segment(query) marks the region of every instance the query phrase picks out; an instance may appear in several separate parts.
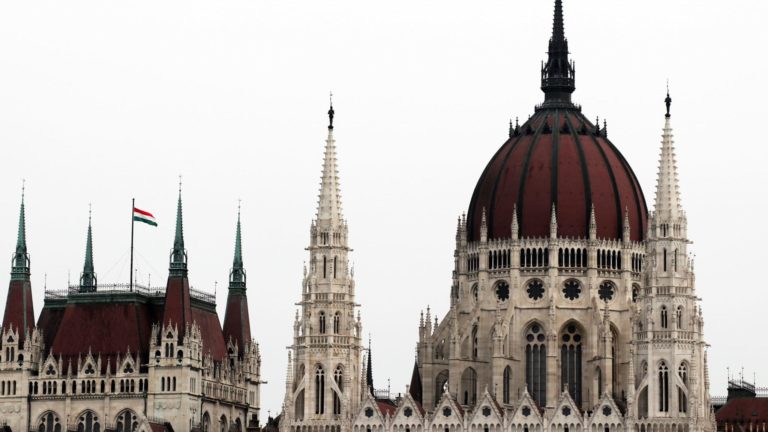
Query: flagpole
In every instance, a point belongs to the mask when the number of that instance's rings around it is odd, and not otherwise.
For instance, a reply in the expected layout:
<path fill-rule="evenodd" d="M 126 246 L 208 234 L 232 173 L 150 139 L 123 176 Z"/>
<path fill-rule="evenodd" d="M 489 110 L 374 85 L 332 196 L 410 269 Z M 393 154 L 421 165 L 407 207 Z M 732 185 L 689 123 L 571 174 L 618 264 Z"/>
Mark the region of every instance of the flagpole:
<path fill-rule="evenodd" d="M 134 218 L 135 198 L 132 198 L 131 219 L 131 236 L 130 259 L 130 268 L 129 285 L 129 289 L 132 293 L 133 289 L 133 264 L 134 242 Z"/>

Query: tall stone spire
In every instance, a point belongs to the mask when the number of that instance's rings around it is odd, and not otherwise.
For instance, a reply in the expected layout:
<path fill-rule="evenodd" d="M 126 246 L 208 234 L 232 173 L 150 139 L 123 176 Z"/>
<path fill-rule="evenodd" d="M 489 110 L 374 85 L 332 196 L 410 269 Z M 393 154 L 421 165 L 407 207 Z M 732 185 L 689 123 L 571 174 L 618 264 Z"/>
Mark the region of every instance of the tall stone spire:
<path fill-rule="evenodd" d="M 25 214 L 25 193 L 23 187 L 19 216 L 17 242 L 12 267 L 11 280 L 29 280 L 30 276 L 30 262 L 27 250 L 26 237 Z"/>
<path fill-rule="evenodd" d="M 224 336 L 226 341 L 230 340 L 238 346 L 238 354 L 242 359 L 245 349 L 245 344 L 251 343 L 250 319 L 249 318 L 248 303 L 246 293 L 246 275 L 243 263 L 242 254 L 241 226 L 240 215 L 240 209 L 238 206 L 238 213 L 236 229 L 235 249 L 234 253 L 233 266 L 230 272 L 228 296 L 223 328 Z"/>
<path fill-rule="evenodd" d="M 661 153 L 660 157 L 655 199 L 655 208 L 654 219 L 656 223 L 677 221 L 685 217 L 680 198 L 678 175 L 677 168 L 670 109 L 672 100 L 667 90 L 667 96 L 665 100 L 667 111 L 665 117 L 665 125 L 663 131 Z"/>
<path fill-rule="evenodd" d="M 13 328 L 26 337 L 27 333 L 35 324 L 33 303 L 30 278 L 30 261 L 26 243 L 25 210 L 25 194 L 23 189 L 19 217 L 17 243 L 13 259 L 11 275 L 3 319 L 3 329 Z"/>
<path fill-rule="evenodd" d="M 372 359 L 371 340 L 369 336 L 368 347 L 367 363 L 366 372 L 366 386 L 367 390 L 371 393 L 371 395 L 375 397 L 373 377 L 372 368 Z"/>
<path fill-rule="evenodd" d="M 326 225 L 330 228 L 340 226 L 343 222 L 340 188 L 337 164 L 335 141 L 333 134 L 334 128 L 333 123 L 335 112 L 332 101 L 328 113 L 329 118 L 328 133 L 325 150 L 320 189 L 319 193 L 317 214 L 316 217 L 318 225 Z"/>
<path fill-rule="evenodd" d="M 177 206 L 176 225 L 173 249 L 171 254 L 170 265 L 170 272 L 171 276 L 185 276 L 187 272 L 187 254 L 184 246 L 183 227 L 182 201 L 181 192 L 181 183 L 180 185 Z"/>
<path fill-rule="evenodd" d="M 571 105 L 571 95 L 575 89 L 575 66 L 569 59 L 568 42 L 565 36 L 562 0 L 555 0 L 553 25 L 552 36 L 549 42 L 548 55 L 548 60 L 542 64 L 541 75 L 541 88 L 545 94 L 545 106 L 552 105 Z"/>
<path fill-rule="evenodd" d="M 93 257 L 92 234 L 91 212 L 89 208 L 89 220 L 87 234 L 85 258 L 83 270 L 80 280 L 79 291 L 82 292 L 92 292 L 96 291 L 97 283 L 97 279 L 94 267 Z"/>

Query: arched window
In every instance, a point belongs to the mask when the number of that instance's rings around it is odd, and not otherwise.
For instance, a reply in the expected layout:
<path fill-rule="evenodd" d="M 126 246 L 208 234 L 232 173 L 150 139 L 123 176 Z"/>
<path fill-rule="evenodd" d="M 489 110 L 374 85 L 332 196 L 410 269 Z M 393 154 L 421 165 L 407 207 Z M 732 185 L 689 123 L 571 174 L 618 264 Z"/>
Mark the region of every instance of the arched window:
<path fill-rule="evenodd" d="M 315 383 L 315 414 L 324 414 L 325 383 L 325 378 L 324 371 L 322 366 L 318 366 L 316 370 Z"/>
<path fill-rule="evenodd" d="M 663 271 L 666 272 L 667 270 L 667 259 L 668 261 L 667 254 L 667 250 L 665 249 L 663 249 Z"/>
<path fill-rule="evenodd" d="M 343 392 L 343 372 L 341 366 L 338 366 L 334 373 L 334 380 L 340 392 Z M 334 392 L 333 395 L 333 411 L 334 415 L 341 415 L 341 394 Z"/>
<path fill-rule="evenodd" d="M 40 418 L 37 430 L 39 432 L 62 432 L 62 427 L 58 415 L 51 411 L 46 412 Z"/>
<path fill-rule="evenodd" d="M 669 371 L 666 363 L 662 361 L 660 365 L 658 370 L 659 390 L 659 412 L 669 412 Z"/>
<path fill-rule="evenodd" d="M 228 424 L 227 419 L 225 415 L 221 415 L 219 423 L 220 427 L 220 432 L 228 432 Z"/>
<path fill-rule="evenodd" d="M 668 318 L 667 307 L 662 305 L 661 310 L 661 326 L 664 330 L 668 328 Z"/>
<path fill-rule="evenodd" d="M 338 260 L 336 256 L 334 256 L 333 265 L 333 277 L 336 278 L 337 276 L 337 264 Z"/>
<path fill-rule="evenodd" d="M 546 395 L 547 391 L 546 386 L 546 347 L 544 331 L 542 327 L 538 324 L 532 324 L 528 329 L 526 333 L 526 345 L 525 349 L 526 355 L 526 381 L 528 388 L 528 392 L 539 406 L 546 406 Z"/>
<path fill-rule="evenodd" d="M 462 374 L 461 383 L 462 388 L 461 392 L 462 396 L 462 401 L 464 405 L 474 405 L 477 400 L 477 375 L 475 369 L 471 368 L 466 368 Z"/>
<path fill-rule="evenodd" d="M 613 396 L 616 397 L 619 388 L 618 384 L 619 380 L 619 352 L 617 347 L 619 346 L 618 340 L 619 336 L 617 332 L 614 328 L 611 328 L 612 341 L 611 348 L 611 368 L 612 374 L 611 391 Z"/>
<path fill-rule="evenodd" d="M 97 415 L 91 411 L 87 411 L 77 417 L 77 432 L 101 432 L 101 428 L 99 420 Z"/>
<path fill-rule="evenodd" d="M 477 325 L 474 325 L 472 329 L 471 336 L 471 355 L 472 359 L 477 359 L 478 357 L 478 329 Z"/>
<path fill-rule="evenodd" d="M 327 257 L 323 256 L 323 278 L 326 278 L 327 276 Z"/>
<path fill-rule="evenodd" d="M 340 332 L 340 312 L 336 312 L 334 315 L 333 320 L 333 333 L 335 334 L 339 334 Z"/>
<path fill-rule="evenodd" d="M 511 390 L 511 382 L 512 374 L 511 369 L 508 365 L 504 370 L 503 375 L 503 404 L 511 404 L 510 399 L 511 400 L 510 396 Z"/>
<path fill-rule="evenodd" d="M 434 404 L 437 405 L 440 401 L 441 398 L 444 393 L 444 388 L 449 378 L 449 370 L 443 370 L 436 376 L 435 381 Z"/>
<path fill-rule="evenodd" d="M 676 318 L 677 324 L 676 322 L 677 329 L 683 329 L 683 308 L 680 304 L 676 309 Z"/>
<path fill-rule="evenodd" d="M 561 388 L 563 391 L 567 390 L 578 406 L 581 406 L 582 386 L 582 335 L 577 325 L 573 323 L 566 326 L 561 333 Z"/>
<path fill-rule="evenodd" d="M 138 430 L 139 423 L 136 414 L 129 410 L 127 410 L 120 413 L 116 418 L 115 427 L 116 432 L 134 432 Z"/>
<path fill-rule="evenodd" d="M 297 420 L 304 420 L 305 392 L 303 388 L 299 393 L 295 401 L 295 405 L 294 414 Z"/>
<path fill-rule="evenodd" d="M 325 334 L 326 330 L 326 318 L 325 313 L 326 312 L 322 311 L 319 314 L 319 333 L 321 334 Z"/>
<path fill-rule="evenodd" d="M 683 413 L 687 413 L 687 396 L 684 389 L 678 386 L 677 390 L 678 392 L 678 408 L 679 412 Z M 687 388 L 687 383 L 688 371 L 687 364 L 683 362 L 680 365 L 678 369 L 678 374 L 680 379 Z"/>
<path fill-rule="evenodd" d="M 479 291 L 478 286 L 476 283 L 472 288 L 472 296 L 475 302 L 478 302 L 479 298 Z"/>
<path fill-rule="evenodd" d="M 214 432 L 212 431 L 211 430 L 211 421 L 210 416 L 208 412 L 203 413 L 202 424 L 202 432 Z"/>

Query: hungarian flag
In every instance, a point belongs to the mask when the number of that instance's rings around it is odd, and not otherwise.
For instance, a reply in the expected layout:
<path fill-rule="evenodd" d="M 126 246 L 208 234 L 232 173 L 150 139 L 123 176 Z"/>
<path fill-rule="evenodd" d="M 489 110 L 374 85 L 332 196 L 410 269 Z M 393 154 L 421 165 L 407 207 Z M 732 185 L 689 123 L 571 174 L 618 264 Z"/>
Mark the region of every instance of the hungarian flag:
<path fill-rule="evenodd" d="M 157 222 L 152 214 L 148 212 L 134 207 L 133 210 L 133 220 L 145 223 L 153 226 L 157 226 Z"/>

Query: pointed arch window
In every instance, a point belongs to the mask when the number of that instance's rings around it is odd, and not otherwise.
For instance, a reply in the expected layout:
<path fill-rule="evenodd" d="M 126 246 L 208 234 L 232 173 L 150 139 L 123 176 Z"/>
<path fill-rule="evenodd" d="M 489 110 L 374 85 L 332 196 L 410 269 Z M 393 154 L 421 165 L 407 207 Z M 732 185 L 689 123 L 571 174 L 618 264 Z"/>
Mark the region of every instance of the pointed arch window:
<path fill-rule="evenodd" d="M 659 388 L 659 412 L 669 412 L 669 371 L 666 363 L 662 361 L 659 366 L 658 372 Z"/>
<path fill-rule="evenodd" d="M 574 324 L 568 324 L 561 335 L 561 387 L 563 391 L 567 390 L 578 406 L 581 406 L 582 382 L 582 336 L 579 328 Z"/>
<path fill-rule="evenodd" d="M 475 404 L 477 400 L 477 374 L 475 370 L 471 367 L 464 370 L 461 381 L 462 387 L 462 401 L 464 405 L 471 406 Z"/>
<path fill-rule="evenodd" d="M 334 372 L 334 381 L 338 388 L 340 393 L 333 392 L 333 415 L 341 415 L 341 392 L 343 392 L 343 369 L 339 365 Z"/>
<path fill-rule="evenodd" d="M 526 330 L 526 344 L 525 348 L 526 358 L 526 381 L 529 393 L 539 406 L 546 406 L 546 376 L 547 372 L 546 363 L 546 339 L 543 328 L 538 324 L 533 324 Z"/>
<path fill-rule="evenodd" d="M 295 404 L 294 415 L 297 420 L 304 420 L 304 414 L 305 392 L 303 388 L 296 397 Z"/>
<path fill-rule="evenodd" d="M 474 325 L 472 329 L 471 336 L 471 353 L 472 359 L 477 359 L 478 357 L 478 326 Z"/>
<path fill-rule="evenodd" d="M 91 411 L 87 411 L 79 416 L 77 420 L 77 432 L 101 432 L 101 428 L 99 420 L 97 416 Z"/>
<path fill-rule="evenodd" d="M 319 312 L 319 333 L 321 334 L 325 334 L 326 332 L 326 316 L 324 311 Z"/>
<path fill-rule="evenodd" d="M 334 256 L 333 263 L 333 278 L 336 278 L 337 276 L 337 271 L 338 257 L 336 256 Z"/>
<path fill-rule="evenodd" d="M 678 305 L 675 312 L 676 314 L 676 323 L 677 329 L 683 329 L 683 309 L 682 305 Z"/>
<path fill-rule="evenodd" d="M 116 424 L 116 432 L 133 432 L 137 431 L 139 426 L 138 421 L 136 414 L 129 410 L 121 412 L 117 417 Z"/>
<path fill-rule="evenodd" d="M 503 393 L 502 391 L 503 399 L 503 404 L 510 404 L 511 383 L 512 373 L 510 366 L 508 366 L 504 369 L 503 376 Z"/>
<path fill-rule="evenodd" d="M 315 414 L 324 414 L 325 385 L 325 375 L 322 366 L 318 366 L 316 370 L 315 379 Z"/>
<path fill-rule="evenodd" d="M 43 415 L 40 419 L 37 430 L 39 432 L 62 432 L 62 426 L 59 418 L 57 414 L 53 412 L 49 411 Z"/>
<path fill-rule="evenodd" d="M 678 410 L 682 413 L 686 413 L 688 405 L 687 402 L 687 396 L 684 388 L 678 386 L 677 390 L 678 392 Z M 680 379 L 686 388 L 687 388 L 688 369 L 687 364 L 683 362 L 680 365 L 678 369 L 678 374 Z"/>
<path fill-rule="evenodd" d="M 336 334 L 340 334 L 340 312 L 336 311 L 334 315 L 333 320 L 333 333 Z"/>
<path fill-rule="evenodd" d="M 661 313 L 661 326 L 664 330 L 668 328 L 668 314 L 667 307 L 662 305 L 660 315 Z"/>
<path fill-rule="evenodd" d="M 612 374 L 611 389 L 612 395 L 616 398 L 619 386 L 618 387 L 619 375 L 619 364 L 618 354 L 619 356 L 618 345 L 619 347 L 618 340 L 619 336 L 617 332 L 614 328 L 611 328 L 611 334 L 612 338 L 611 345 L 611 368 Z"/>
<path fill-rule="evenodd" d="M 448 381 L 449 377 L 449 370 L 443 370 L 436 376 L 435 381 L 434 403 L 436 406 L 439 402 L 444 392 L 444 388 Z"/>

